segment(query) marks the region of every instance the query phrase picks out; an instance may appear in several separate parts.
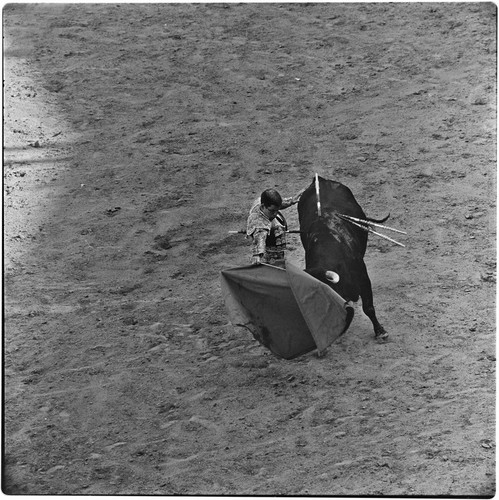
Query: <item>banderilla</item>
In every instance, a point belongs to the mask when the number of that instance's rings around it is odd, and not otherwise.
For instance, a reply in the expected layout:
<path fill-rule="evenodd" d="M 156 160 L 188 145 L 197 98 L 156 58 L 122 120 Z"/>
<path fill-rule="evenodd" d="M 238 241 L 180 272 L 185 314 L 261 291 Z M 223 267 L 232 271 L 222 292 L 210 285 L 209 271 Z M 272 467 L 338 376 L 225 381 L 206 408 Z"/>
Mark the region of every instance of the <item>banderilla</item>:
<path fill-rule="evenodd" d="M 232 230 L 228 231 L 228 234 L 246 234 L 246 230 L 242 229 L 238 230 Z M 305 233 L 304 231 L 296 230 L 287 230 L 284 232 L 289 233 L 295 234 L 300 233 Z"/>

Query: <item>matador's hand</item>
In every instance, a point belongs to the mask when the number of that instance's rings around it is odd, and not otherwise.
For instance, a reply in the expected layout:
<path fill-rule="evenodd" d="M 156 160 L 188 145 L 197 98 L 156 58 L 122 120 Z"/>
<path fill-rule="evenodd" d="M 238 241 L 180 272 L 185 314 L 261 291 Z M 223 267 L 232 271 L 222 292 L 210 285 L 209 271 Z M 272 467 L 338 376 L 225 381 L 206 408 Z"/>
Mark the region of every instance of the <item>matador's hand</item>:
<path fill-rule="evenodd" d="M 292 200 L 293 204 L 295 204 L 299 202 L 301 196 L 306 189 L 307 188 L 304 188 L 298 193 L 294 196 L 293 196 Z"/>

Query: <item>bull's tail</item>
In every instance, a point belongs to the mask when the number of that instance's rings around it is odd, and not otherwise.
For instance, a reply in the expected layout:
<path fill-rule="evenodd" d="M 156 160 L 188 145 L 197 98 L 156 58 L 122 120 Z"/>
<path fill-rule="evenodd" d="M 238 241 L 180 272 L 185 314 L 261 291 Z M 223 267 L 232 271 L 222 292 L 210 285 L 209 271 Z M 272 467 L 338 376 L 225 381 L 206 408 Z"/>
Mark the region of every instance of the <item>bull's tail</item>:
<path fill-rule="evenodd" d="M 375 223 L 379 223 L 379 224 L 383 223 L 387 221 L 391 214 L 389 213 L 386 217 L 380 220 L 375 219 L 367 217 L 366 218 L 367 221 Z"/>

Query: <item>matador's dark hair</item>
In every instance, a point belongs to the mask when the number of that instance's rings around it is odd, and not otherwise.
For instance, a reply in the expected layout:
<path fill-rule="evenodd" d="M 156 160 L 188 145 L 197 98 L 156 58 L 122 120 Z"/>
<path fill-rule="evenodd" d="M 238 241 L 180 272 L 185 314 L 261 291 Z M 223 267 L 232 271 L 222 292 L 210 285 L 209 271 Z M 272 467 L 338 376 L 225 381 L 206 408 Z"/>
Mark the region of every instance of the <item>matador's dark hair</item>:
<path fill-rule="evenodd" d="M 271 207 L 269 206 L 274 205 L 278 207 L 281 207 L 282 203 L 282 198 L 278 191 L 274 189 L 266 189 L 268 190 L 263 191 L 261 195 L 261 200 L 262 204 L 266 207 Z"/>

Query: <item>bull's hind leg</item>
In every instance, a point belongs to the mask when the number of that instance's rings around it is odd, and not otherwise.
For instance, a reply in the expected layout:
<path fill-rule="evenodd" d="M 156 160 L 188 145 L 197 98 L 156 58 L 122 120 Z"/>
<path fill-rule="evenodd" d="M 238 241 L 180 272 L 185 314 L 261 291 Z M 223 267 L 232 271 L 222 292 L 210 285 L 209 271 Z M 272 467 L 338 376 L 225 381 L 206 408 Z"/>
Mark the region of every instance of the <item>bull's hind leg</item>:
<path fill-rule="evenodd" d="M 384 328 L 379 322 L 376 316 L 373 300 L 373 298 L 371 282 L 367 273 L 367 269 L 365 268 L 365 264 L 363 264 L 364 269 L 361 289 L 361 295 L 363 312 L 368 316 L 371 321 L 373 325 L 376 339 L 383 340 L 387 339 L 388 334 Z"/>
<path fill-rule="evenodd" d="M 373 304 L 366 306 L 364 302 L 364 298 L 362 298 L 363 303 L 362 305 L 364 313 L 369 317 L 373 325 L 376 339 L 383 340 L 388 339 L 388 334 L 382 325 L 378 321 L 375 313 L 375 309 Z"/>

